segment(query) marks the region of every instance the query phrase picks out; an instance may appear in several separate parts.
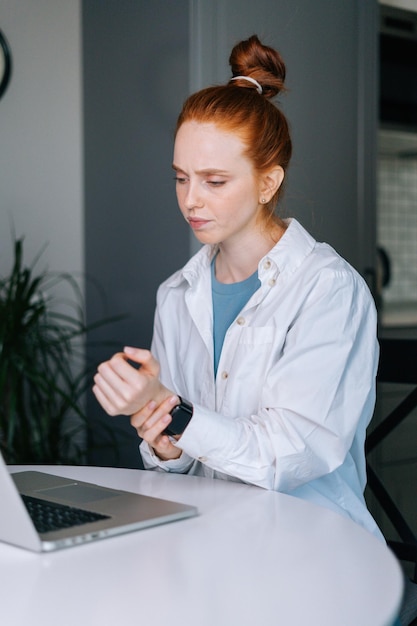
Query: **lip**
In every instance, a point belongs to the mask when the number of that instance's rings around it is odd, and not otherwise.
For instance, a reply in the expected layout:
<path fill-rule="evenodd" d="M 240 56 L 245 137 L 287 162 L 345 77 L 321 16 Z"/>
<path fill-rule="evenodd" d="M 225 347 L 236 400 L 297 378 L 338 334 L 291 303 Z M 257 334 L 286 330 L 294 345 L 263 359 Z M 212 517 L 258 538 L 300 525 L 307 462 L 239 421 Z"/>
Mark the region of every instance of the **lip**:
<path fill-rule="evenodd" d="M 209 220 L 207 220 L 196 218 L 188 218 L 188 221 L 190 225 L 193 230 L 198 230 L 202 228 L 209 223 Z"/>

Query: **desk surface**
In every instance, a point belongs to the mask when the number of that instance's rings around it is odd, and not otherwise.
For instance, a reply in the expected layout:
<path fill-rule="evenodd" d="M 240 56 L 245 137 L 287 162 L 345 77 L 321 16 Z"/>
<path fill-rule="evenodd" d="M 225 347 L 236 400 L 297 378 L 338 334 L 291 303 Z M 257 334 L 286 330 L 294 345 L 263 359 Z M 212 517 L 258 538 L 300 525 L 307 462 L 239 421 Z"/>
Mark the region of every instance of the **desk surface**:
<path fill-rule="evenodd" d="M 285 495 L 242 484 L 196 477 L 125 469 L 66 467 L 38 467 L 39 470 L 196 505 L 201 514 L 197 517 L 51 553 L 40 555 L 0 543 L 0 581 L 1 621 L 8 626 L 85 626 L 139 626 L 278 626 L 389 626 L 399 606 L 402 589 L 400 569 L 388 549 L 359 526 L 328 510 Z"/>

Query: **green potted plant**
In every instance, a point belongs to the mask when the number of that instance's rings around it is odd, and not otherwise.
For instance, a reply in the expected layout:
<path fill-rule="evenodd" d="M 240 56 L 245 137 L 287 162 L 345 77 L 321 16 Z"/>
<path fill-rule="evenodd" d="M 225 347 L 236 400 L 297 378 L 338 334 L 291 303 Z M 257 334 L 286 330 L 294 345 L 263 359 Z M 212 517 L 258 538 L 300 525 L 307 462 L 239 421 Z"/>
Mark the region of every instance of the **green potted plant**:
<path fill-rule="evenodd" d="M 54 274 L 47 271 L 35 274 L 34 269 L 40 255 L 35 260 L 31 267 L 25 267 L 23 261 L 23 239 L 17 239 L 14 243 L 14 263 L 9 276 L 0 277 L 0 445 L 2 453 L 7 463 L 59 463 L 78 464 L 83 462 L 85 451 L 85 434 L 88 426 L 84 406 L 84 393 L 91 384 L 92 369 L 84 363 L 84 342 L 88 328 L 85 323 L 82 302 L 82 295 L 77 282 L 72 275 L 64 273 Z M 113 318 L 94 324 L 99 325 L 117 319 Z M 57 299 L 56 292 L 65 294 Z"/>

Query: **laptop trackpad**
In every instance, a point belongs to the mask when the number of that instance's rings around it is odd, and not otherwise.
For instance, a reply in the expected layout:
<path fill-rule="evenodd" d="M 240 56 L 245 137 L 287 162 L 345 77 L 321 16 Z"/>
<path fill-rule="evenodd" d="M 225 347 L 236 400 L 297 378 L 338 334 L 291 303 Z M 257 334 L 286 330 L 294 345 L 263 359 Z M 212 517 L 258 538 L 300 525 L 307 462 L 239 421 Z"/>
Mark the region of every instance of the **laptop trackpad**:
<path fill-rule="evenodd" d="M 116 497 L 120 493 L 98 487 L 75 484 L 71 484 L 69 485 L 37 490 L 37 493 L 46 495 L 54 498 L 65 499 L 66 501 L 70 501 L 76 504 L 80 504 Z"/>

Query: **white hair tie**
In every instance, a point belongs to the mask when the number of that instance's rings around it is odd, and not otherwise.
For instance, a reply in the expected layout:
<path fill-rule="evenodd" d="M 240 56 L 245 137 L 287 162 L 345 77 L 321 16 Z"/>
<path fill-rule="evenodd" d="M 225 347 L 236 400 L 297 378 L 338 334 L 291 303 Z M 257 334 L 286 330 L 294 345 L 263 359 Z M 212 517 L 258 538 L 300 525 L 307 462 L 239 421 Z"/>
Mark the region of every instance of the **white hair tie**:
<path fill-rule="evenodd" d="M 236 76 L 231 79 L 231 81 L 232 81 L 240 79 L 248 81 L 255 85 L 257 89 L 257 92 L 261 95 L 263 91 L 262 88 L 262 87 L 259 82 L 254 79 L 254 78 L 246 76 Z"/>

